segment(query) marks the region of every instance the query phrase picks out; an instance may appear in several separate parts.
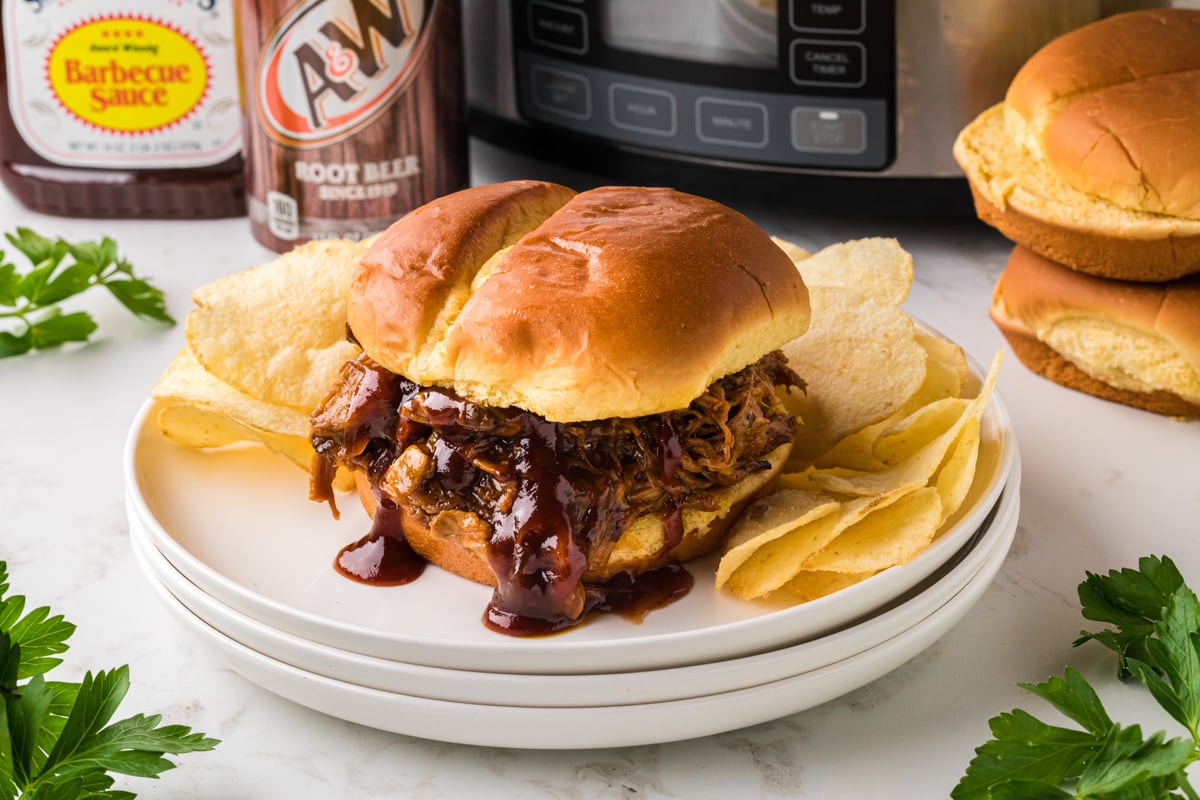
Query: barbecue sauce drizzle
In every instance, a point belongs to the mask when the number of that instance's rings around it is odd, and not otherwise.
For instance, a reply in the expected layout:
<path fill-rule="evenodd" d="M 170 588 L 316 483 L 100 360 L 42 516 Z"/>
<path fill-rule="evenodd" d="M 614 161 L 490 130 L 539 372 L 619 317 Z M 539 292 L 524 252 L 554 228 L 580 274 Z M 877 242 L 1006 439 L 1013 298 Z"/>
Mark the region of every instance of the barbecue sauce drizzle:
<path fill-rule="evenodd" d="M 378 503 L 369 534 L 339 551 L 334 568 L 354 580 L 388 586 L 410 582 L 421 574 L 425 562 L 405 541 L 399 508 L 379 485 L 392 464 L 410 445 L 421 444 L 431 462 L 419 480 L 421 491 L 453 499 L 476 495 L 475 512 L 492 527 L 487 550 L 498 585 L 482 618 L 486 626 L 501 633 L 524 636 L 552 633 L 576 625 L 594 612 L 614 612 L 638 622 L 645 613 L 681 598 L 693 587 L 692 575 L 674 561 L 637 575 L 621 572 L 602 585 L 585 585 L 582 580 L 593 547 L 611 547 L 632 509 L 641 508 L 614 489 L 612 471 L 587 466 L 589 441 L 603 435 L 603 427 L 585 428 L 583 436 L 564 436 L 565 427 L 518 408 L 484 408 L 438 387 L 422 386 L 362 358 L 345 364 L 343 379 L 354 387 L 347 402 L 331 410 L 334 423 L 343 418 L 346 426 L 341 440 L 314 435 L 313 499 L 333 502 L 331 479 L 337 463 L 349 463 L 366 472 Z M 689 493 L 675 474 L 683 456 L 683 444 L 672 413 L 638 421 L 643 447 L 636 460 L 648 472 L 657 471 L 662 495 L 652 510 L 662 517 L 664 542 L 657 558 L 662 561 L 683 538 L 682 504 Z M 783 383 L 804 387 L 799 378 L 787 370 Z M 507 487 L 503 502 L 495 502 L 496 487 Z M 475 463 L 482 451 L 485 463 Z"/>
<path fill-rule="evenodd" d="M 548 634 L 576 625 L 593 612 L 614 612 L 638 622 L 644 614 L 684 596 L 694 583 L 691 575 L 678 564 L 670 563 L 636 576 L 623 572 L 601 585 L 583 585 L 590 549 L 598 537 L 613 533 L 604 529 L 611 500 L 601 477 L 570 469 L 561 426 L 518 408 L 499 409 L 499 425 L 512 441 L 513 460 L 500 466 L 519 487 L 507 511 L 493 504 L 488 554 L 498 585 L 483 615 L 484 625 L 497 632 L 521 636 Z M 411 443 L 429 439 L 434 480 L 450 493 L 470 492 L 480 476 L 461 450 L 480 436 L 471 420 L 478 407 L 445 390 L 421 386 L 375 366 L 352 362 L 357 379 L 347 414 L 356 423 L 347 432 L 345 441 L 363 446 L 355 460 L 365 464 L 377 503 L 370 532 L 340 550 L 334 561 L 335 570 L 352 580 L 377 585 L 401 585 L 420 577 L 426 562 L 408 545 L 402 529 L 400 508 L 378 487 L 391 462 Z M 669 414 L 660 416 L 655 446 L 659 470 L 668 488 L 683 448 Z M 683 539 L 682 508 L 675 494 L 668 494 L 663 512 L 664 540 L 662 558 Z"/>

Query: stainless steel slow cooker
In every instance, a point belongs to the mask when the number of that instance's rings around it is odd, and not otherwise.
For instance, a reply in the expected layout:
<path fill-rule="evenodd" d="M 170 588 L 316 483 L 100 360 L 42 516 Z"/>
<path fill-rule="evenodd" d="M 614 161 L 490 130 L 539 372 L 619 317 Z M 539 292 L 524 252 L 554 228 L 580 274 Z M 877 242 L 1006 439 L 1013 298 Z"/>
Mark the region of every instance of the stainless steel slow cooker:
<path fill-rule="evenodd" d="M 967 191 L 950 152 L 955 134 L 980 111 L 1001 99 L 1015 71 L 1038 47 L 1059 34 L 1112 13 L 1166 3 L 1121 0 L 463 0 L 471 132 L 487 141 L 619 181 L 668 184 L 709 193 L 735 192 L 860 213 L 967 213 L 970 209 Z"/>

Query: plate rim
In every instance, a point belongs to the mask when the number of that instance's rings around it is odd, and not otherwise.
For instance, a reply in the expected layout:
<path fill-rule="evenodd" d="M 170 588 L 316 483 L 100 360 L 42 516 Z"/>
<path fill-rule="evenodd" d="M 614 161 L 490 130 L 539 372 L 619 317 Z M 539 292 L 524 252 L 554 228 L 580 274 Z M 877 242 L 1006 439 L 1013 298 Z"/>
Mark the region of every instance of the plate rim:
<path fill-rule="evenodd" d="M 510 691 L 532 682 L 548 696 L 557 697 L 568 691 L 613 695 L 615 686 L 636 686 L 647 680 L 673 689 L 670 696 L 635 701 L 640 703 L 684 699 L 777 680 L 823 667 L 879 645 L 933 615 L 978 576 L 996 554 L 1004 536 L 988 541 L 982 533 L 971 551 L 933 586 L 952 579 L 952 587 L 939 592 L 934 605 L 928 609 L 931 586 L 882 613 L 862 619 L 828 636 L 750 655 L 697 664 L 634 671 L 576 674 L 499 673 L 431 666 L 380 658 L 333 647 L 272 626 L 243 613 L 204 592 L 176 570 L 135 525 L 130 528 L 131 545 L 147 580 L 156 581 L 190 612 L 222 634 L 266 656 L 324 677 L 383 691 L 400 691 L 308 665 L 326 659 L 348 660 L 355 669 L 392 671 L 394 679 L 413 680 L 421 687 L 404 693 L 448 701 L 502 705 L 540 705 L 529 701 L 505 703 L 480 699 L 490 691 Z M 1019 487 L 1007 487 L 991 526 L 995 528 L 1010 526 L 1019 514 Z M 235 625 L 261 629 L 249 635 L 231 630 L 228 621 L 213 619 L 212 605 L 217 606 L 217 613 L 233 616 Z M 631 704 L 608 700 L 571 703 L 575 707 Z M 752 667 L 761 668 L 749 683 L 735 678 Z M 300 658 L 283 654 L 276 647 L 295 653 L 295 647 L 307 652 Z M 496 680 L 507 685 L 493 689 L 484 687 Z M 442 696 L 445 685 L 459 697 Z M 265 647 L 261 636 L 277 640 Z M 904 613 L 915 604 L 923 611 Z M 438 688 L 425 688 L 430 682 Z M 773 662 L 762 668 L 762 661 Z"/>
<path fill-rule="evenodd" d="M 984 595 L 1004 563 L 1017 530 L 1017 515 L 1003 534 L 1004 545 L 978 575 L 928 619 L 877 647 L 810 672 L 742 689 L 679 700 L 621 706 L 540 708 L 484 705 L 431 699 L 372 689 L 319 676 L 268 657 L 220 633 L 180 605 L 167 607 L 192 637 L 199 638 L 242 678 L 288 701 L 343 720 L 394 733 L 467 745 L 550 750 L 638 746 L 697 738 L 758 724 L 812 708 L 875 681 L 918 655 L 956 626 Z M 286 690 L 292 682 L 324 692 L 349 693 L 377 714 L 347 713 L 341 698 L 299 699 Z M 622 736 L 600 732 L 595 724 L 580 724 L 577 718 L 612 711 L 620 713 Z M 530 737 L 519 742 L 486 734 L 480 722 L 486 714 L 511 718 L 504 731 Z M 651 721 L 670 724 L 669 732 L 654 733 L 653 725 L 628 724 L 629 714 L 647 713 Z M 256 663 L 258 670 L 273 670 L 275 681 L 263 681 L 249 675 L 246 662 Z M 405 713 L 377 716 L 380 707 L 399 703 Z M 457 714 L 470 721 L 450 731 L 446 723 Z M 797 699 L 796 692 L 815 682 L 820 687 L 809 696 Z M 704 718 L 707 724 L 697 724 L 697 710 L 708 705 Z M 846 681 L 848 670 L 861 670 L 852 680 Z M 197 624 L 189 626 L 183 614 L 190 614 Z M 748 699 L 759 700 L 750 714 Z M 241 659 L 234 664 L 231 652 Z M 773 701 L 764 705 L 762 695 Z"/>

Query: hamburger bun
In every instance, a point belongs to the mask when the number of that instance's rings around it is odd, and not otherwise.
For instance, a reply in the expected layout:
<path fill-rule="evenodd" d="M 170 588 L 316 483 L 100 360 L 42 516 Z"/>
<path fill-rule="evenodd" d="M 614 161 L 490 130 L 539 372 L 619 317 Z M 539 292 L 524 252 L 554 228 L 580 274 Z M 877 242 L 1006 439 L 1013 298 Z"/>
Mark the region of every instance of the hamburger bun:
<path fill-rule="evenodd" d="M 450 572 L 478 583 L 495 586 L 497 581 L 487 556 L 488 526 L 474 515 L 463 512 L 444 512 L 428 524 L 401 506 L 403 530 L 410 546 L 426 560 Z M 668 559 L 683 562 L 711 553 L 720 547 L 729 528 L 746 505 L 769 488 L 782 468 L 791 449 L 789 445 L 777 449 L 768 456 L 771 467 L 719 492 L 714 511 L 683 508 L 683 539 L 665 555 Z M 595 551 L 583 576 L 584 583 L 600 583 L 623 571 L 637 575 L 664 562 L 664 528 L 662 514 L 639 516 L 621 536 L 609 552 Z M 377 502 L 365 473 L 357 470 L 355 474 L 358 495 L 367 513 L 373 516 Z"/>
<path fill-rule="evenodd" d="M 1185 417 L 1200 417 L 1200 275 L 1162 283 L 1116 281 L 1078 273 L 1023 247 L 1016 246 L 996 286 L 989 314 L 1021 362 L 1034 372 L 1063 385 L 1101 398 L 1166 415 Z"/>
<path fill-rule="evenodd" d="M 471 401 L 497 407 L 516 406 L 557 422 L 640 416 L 684 408 L 714 381 L 740 369 L 803 333 L 809 322 L 808 292 L 791 259 L 754 223 L 736 211 L 706 199 L 662 188 L 605 187 L 577 194 L 557 184 L 517 181 L 473 188 L 443 197 L 405 216 L 380 235 L 362 259 L 353 279 L 348 309 L 348 324 L 365 352 L 379 364 L 418 383 L 448 388 Z"/>
<path fill-rule="evenodd" d="M 954 155 L 968 177 L 978 215 L 1014 241 L 1072 269 L 1115 279 L 1160 282 L 1200 271 L 1200 138 L 1194 134 L 1200 127 L 1200 47 L 1200 10 L 1155 9 L 1112 16 L 1061 36 L 1034 54 L 1015 76 L 1003 102 L 985 111 L 961 132 L 954 145 Z"/>
<path fill-rule="evenodd" d="M 348 325 L 367 358 L 383 369 L 486 409 L 520 409 L 555 423 L 585 423 L 605 429 L 624 420 L 685 410 L 716 381 L 745 369 L 806 331 L 809 321 L 809 293 L 791 258 L 759 227 L 739 213 L 710 200 L 661 188 L 606 187 L 578 194 L 560 185 L 535 181 L 516 181 L 473 188 L 440 198 L 402 218 L 377 238 L 356 269 L 349 298 Z M 672 560 L 685 561 L 718 549 L 738 510 L 772 484 L 792 448 L 790 439 L 769 452 L 746 451 L 748 470 L 728 473 L 729 486 L 716 477 L 699 493 L 704 502 L 681 503 L 682 539 L 668 553 L 666 512 L 634 512 L 615 541 L 592 542 L 580 580 L 597 584 L 620 572 L 638 574 Z M 475 582 L 497 585 L 489 511 L 496 499 L 439 505 L 413 499 L 420 481 L 430 480 L 432 456 L 423 444 L 406 446 L 372 482 L 363 466 L 356 473 L 360 499 L 372 516 L 380 496 L 395 503 L 408 544 L 428 561 Z M 731 397 L 727 411 L 749 421 L 758 413 L 791 416 L 769 391 L 761 411 L 738 409 Z M 613 465 L 630 456 L 609 457 L 603 447 L 588 457 Z M 633 472 L 613 479 L 638 481 L 646 475 Z"/>

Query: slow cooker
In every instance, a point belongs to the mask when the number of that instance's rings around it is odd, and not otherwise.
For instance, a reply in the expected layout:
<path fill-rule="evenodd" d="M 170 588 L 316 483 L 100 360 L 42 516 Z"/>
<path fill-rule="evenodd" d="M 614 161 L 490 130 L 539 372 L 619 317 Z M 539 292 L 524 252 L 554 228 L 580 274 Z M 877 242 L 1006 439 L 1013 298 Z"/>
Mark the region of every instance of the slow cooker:
<path fill-rule="evenodd" d="M 463 0 L 469 130 L 483 140 L 614 181 L 661 184 L 711 194 L 748 196 L 859 214 L 970 213 L 969 193 L 950 152 L 955 135 L 981 110 L 1001 100 L 1008 83 L 1024 60 L 1049 39 L 1105 15 L 1165 3 L 1128 0 L 515 0 Z"/>

